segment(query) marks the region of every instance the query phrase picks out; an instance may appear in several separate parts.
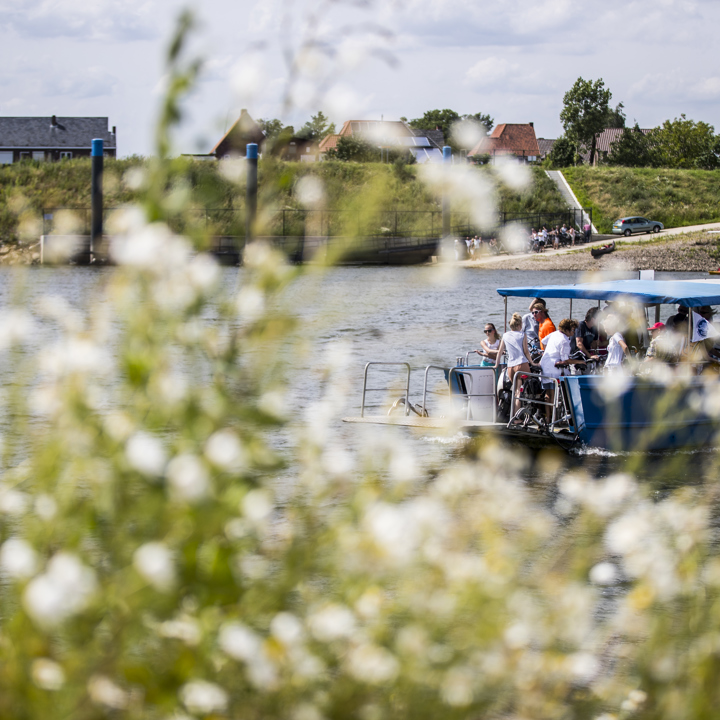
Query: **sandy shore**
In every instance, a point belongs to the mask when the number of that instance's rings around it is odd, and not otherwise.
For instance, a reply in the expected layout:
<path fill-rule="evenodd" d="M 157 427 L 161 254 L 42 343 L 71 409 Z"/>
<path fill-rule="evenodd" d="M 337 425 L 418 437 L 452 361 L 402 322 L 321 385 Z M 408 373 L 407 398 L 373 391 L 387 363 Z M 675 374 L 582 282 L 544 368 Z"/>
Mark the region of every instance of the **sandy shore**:
<path fill-rule="evenodd" d="M 720 267 L 720 234 L 703 231 L 676 236 L 661 237 L 653 236 L 648 240 L 624 242 L 618 240 L 615 252 L 595 259 L 591 256 L 589 246 L 572 252 L 535 254 L 531 256 L 505 256 L 462 262 L 462 266 L 486 269 L 557 270 L 591 271 L 595 270 L 612 271 L 651 269 L 658 271 L 681 271 L 703 272 Z"/>

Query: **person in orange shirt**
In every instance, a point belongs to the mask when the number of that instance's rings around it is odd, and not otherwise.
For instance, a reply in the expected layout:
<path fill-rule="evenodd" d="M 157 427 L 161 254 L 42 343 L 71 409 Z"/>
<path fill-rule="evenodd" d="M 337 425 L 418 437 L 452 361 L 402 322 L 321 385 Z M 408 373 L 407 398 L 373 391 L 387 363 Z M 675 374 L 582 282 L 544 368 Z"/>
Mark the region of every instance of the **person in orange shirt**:
<path fill-rule="evenodd" d="M 540 303 L 536 303 L 532 308 L 532 313 L 534 318 L 539 324 L 539 329 L 538 334 L 541 344 L 544 348 L 544 341 L 547 336 L 556 331 L 556 328 L 549 316 L 544 305 Z"/>

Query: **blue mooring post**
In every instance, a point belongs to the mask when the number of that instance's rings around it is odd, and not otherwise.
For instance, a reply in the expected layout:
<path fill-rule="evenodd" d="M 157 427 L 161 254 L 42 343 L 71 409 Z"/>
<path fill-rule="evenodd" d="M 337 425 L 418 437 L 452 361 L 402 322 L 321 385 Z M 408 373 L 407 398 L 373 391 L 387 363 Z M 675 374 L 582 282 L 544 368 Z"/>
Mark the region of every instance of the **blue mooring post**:
<path fill-rule="evenodd" d="M 448 238 L 451 233 L 450 202 L 446 187 L 443 191 L 442 204 L 442 232 L 443 238 Z M 443 153 L 443 164 L 448 165 L 452 162 L 452 151 L 450 146 L 444 146 L 442 151 Z"/>
<path fill-rule="evenodd" d="M 92 145 L 91 156 L 92 160 L 91 189 L 91 238 L 90 247 L 91 261 L 95 251 L 99 246 L 102 240 L 103 230 L 103 192 L 102 183 L 104 148 L 104 141 L 101 139 L 92 139 Z"/>
<path fill-rule="evenodd" d="M 246 190 L 246 236 L 245 240 L 246 244 L 252 240 L 254 236 L 257 207 L 258 160 L 258 145 L 255 143 L 249 143 L 246 147 L 247 181 Z"/>

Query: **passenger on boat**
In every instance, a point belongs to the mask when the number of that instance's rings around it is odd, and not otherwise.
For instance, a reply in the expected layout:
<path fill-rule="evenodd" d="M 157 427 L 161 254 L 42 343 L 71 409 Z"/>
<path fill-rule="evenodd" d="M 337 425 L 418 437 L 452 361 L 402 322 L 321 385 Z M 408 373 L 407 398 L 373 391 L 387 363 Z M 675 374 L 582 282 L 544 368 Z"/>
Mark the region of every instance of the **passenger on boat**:
<path fill-rule="evenodd" d="M 560 378 L 563 372 L 563 368 L 571 364 L 581 364 L 586 360 L 570 360 L 570 338 L 573 337 L 578 326 L 578 321 L 566 318 L 559 322 L 559 330 L 555 330 L 546 337 L 545 351 L 540 362 L 541 372 L 545 378 Z M 555 383 L 551 380 L 543 380 L 543 387 L 546 392 L 546 399 L 548 403 L 552 403 L 554 399 L 554 391 Z M 546 408 L 547 422 L 551 420 L 552 408 L 549 404 Z"/>
<path fill-rule="evenodd" d="M 529 342 L 535 340 L 539 342 L 539 323 L 532 312 L 534 305 L 539 303 L 545 307 L 546 303 L 542 298 L 533 298 L 528 308 L 529 312 L 522 316 L 522 331 L 526 336 Z"/>
<path fill-rule="evenodd" d="M 605 364 L 605 368 L 608 373 L 613 373 L 622 372 L 622 364 L 625 357 L 629 357 L 629 350 L 624 338 L 620 330 L 620 318 L 616 315 L 612 313 L 605 318 L 605 329 L 609 339 L 608 344 L 608 354 Z"/>
<path fill-rule="evenodd" d="M 499 367 L 503 353 L 507 353 L 507 377 L 511 385 L 515 375 L 518 371 L 525 372 L 530 372 L 530 355 L 527 337 L 522 331 L 523 317 L 518 313 L 514 313 L 509 324 L 510 330 L 503 335 L 499 348 L 495 364 L 495 368 Z M 517 412 L 520 408 L 520 399 L 516 397 L 515 406 L 513 412 Z"/>
<path fill-rule="evenodd" d="M 533 305 L 532 312 L 539 325 L 538 335 L 541 345 L 545 347 L 546 338 L 552 333 L 556 331 L 556 328 L 553 322 L 548 315 L 546 305 L 543 303 L 537 303 Z"/>
<path fill-rule="evenodd" d="M 480 365 L 487 366 L 495 366 L 501 341 L 500 337 L 493 323 L 486 323 L 484 330 L 487 337 L 481 341 L 481 346 L 482 350 L 475 351 L 485 357 Z"/>
<path fill-rule="evenodd" d="M 652 339 L 645 355 L 644 362 L 672 362 L 677 361 L 671 348 L 672 342 L 668 342 L 666 331 L 666 326 L 662 322 L 658 322 L 647 329 Z"/>
<path fill-rule="evenodd" d="M 671 331 L 676 332 L 681 332 L 680 326 L 682 326 L 684 333 L 687 334 L 688 311 L 688 307 L 679 305 L 677 307 L 677 313 L 669 317 L 666 322 L 666 328 Z"/>
<path fill-rule="evenodd" d="M 598 307 L 593 307 L 588 310 L 583 321 L 578 326 L 574 337 L 571 341 L 571 352 L 578 350 L 588 359 L 592 354 L 591 350 L 597 349 L 598 345 L 599 335 L 596 318 L 598 311 Z"/>

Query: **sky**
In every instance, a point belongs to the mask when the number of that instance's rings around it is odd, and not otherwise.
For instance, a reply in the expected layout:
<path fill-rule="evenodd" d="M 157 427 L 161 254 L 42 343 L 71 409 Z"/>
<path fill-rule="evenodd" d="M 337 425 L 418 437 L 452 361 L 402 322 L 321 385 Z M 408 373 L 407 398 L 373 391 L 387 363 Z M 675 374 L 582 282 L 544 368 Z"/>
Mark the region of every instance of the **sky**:
<path fill-rule="evenodd" d="M 166 50 L 181 9 L 191 8 L 197 21 L 184 58 L 202 58 L 204 65 L 196 87 L 183 103 L 184 118 L 174 138 L 174 152 L 209 152 L 245 107 L 254 118 L 278 118 L 298 128 L 320 108 L 339 125 L 347 119 L 418 118 L 427 110 L 449 108 L 461 113 L 487 112 L 498 123 L 534 122 L 537 137 L 555 138 L 563 132 L 559 119 L 564 94 L 578 78 L 602 79 L 613 94 L 611 104 L 623 101 L 628 121 L 649 128 L 680 115 L 710 123 L 720 132 L 720 56 L 715 35 L 720 24 L 720 0 L 699 0 L 415 0 L 205 0 L 197 5 L 165 0 L 0 0 L 0 116 L 107 116 L 117 130 L 119 156 L 153 154 L 154 123 L 167 81 Z"/>

